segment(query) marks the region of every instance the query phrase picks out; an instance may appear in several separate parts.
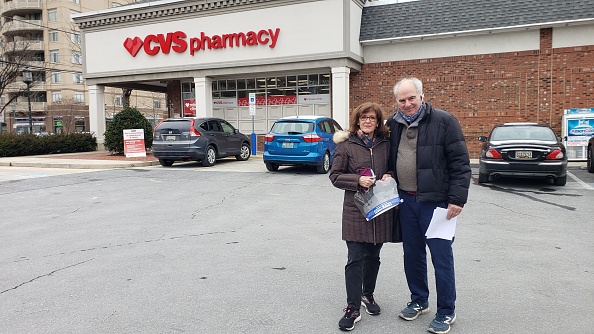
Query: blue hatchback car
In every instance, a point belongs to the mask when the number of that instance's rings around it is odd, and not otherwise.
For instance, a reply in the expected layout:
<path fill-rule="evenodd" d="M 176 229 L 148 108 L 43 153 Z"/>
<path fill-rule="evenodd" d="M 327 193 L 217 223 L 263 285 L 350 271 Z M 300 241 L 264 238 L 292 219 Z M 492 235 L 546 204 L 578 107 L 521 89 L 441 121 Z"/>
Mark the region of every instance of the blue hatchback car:
<path fill-rule="evenodd" d="M 277 171 L 279 166 L 288 165 L 309 165 L 316 166 L 317 172 L 323 174 L 328 173 L 333 160 L 336 145 L 333 141 L 333 134 L 338 131 L 342 130 L 341 126 L 332 118 L 324 116 L 294 116 L 279 119 L 275 122 L 271 129 L 265 137 L 263 160 L 266 166 L 269 171 Z"/>

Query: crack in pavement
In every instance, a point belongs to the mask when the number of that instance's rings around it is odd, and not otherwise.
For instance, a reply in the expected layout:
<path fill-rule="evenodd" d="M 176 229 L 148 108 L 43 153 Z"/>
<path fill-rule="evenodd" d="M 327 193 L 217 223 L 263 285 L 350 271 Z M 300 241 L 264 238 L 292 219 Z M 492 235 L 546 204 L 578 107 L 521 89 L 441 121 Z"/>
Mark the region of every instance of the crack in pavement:
<path fill-rule="evenodd" d="M 94 258 L 74 264 L 61 268 L 52 271 L 46 274 L 41 275 L 33 278 L 28 281 L 23 282 L 17 285 L 12 288 L 4 290 L 5 291 L 0 291 L 0 294 L 11 291 L 11 290 L 15 290 L 22 286 L 26 284 L 31 283 L 39 279 L 44 277 L 49 276 L 57 272 L 70 268 L 83 264 L 90 261 L 94 260 Z"/>

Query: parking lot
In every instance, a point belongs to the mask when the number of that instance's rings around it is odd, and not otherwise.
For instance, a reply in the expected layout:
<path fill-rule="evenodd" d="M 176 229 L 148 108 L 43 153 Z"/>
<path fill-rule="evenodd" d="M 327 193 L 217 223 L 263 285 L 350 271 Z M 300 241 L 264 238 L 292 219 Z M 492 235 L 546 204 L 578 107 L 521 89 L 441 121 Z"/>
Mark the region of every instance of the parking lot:
<path fill-rule="evenodd" d="M 288 167 L 269 173 L 262 162 L 256 157 L 244 163 L 225 159 L 209 169 L 190 162 L 166 168 L 160 166 L 107 170 L 0 181 L 1 216 L 0 221 L 0 333 L 335 333 L 345 302 L 343 271 L 347 250 L 340 236 L 342 192 L 331 185 L 327 177 L 309 168 Z M 578 166 L 572 166 L 566 187 L 557 187 L 544 181 L 503 179 L 487 184 L 477 184 L 475 165 L 468 203 L 459 219 L 455 245 L 458 294 L 457 319 L 451 333 L 588 333 L 593 327 L 594 300 L 592 202 L 594 195 L 594 176 Z M 403 333 L 424 333 L 433 312 L 412 322 L 401 321 L 396 315 L 409 299 L 402 266 L 402 252 L 400 244 L 386 244 L 382 251 L 382 262 L 376 295 L 383 313 L 375 318 L 365 314 L 354 332 L 369 333 L 392 331 Z M 434 312 L 435 295 L 430 300 Z"/>

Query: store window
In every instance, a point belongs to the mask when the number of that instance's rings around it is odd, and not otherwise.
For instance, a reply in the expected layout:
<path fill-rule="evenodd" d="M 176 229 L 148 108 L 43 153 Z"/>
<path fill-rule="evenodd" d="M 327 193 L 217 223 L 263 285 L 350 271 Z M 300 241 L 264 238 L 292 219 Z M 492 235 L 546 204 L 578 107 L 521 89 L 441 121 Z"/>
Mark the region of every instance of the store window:
<path fill-rule="evenodd" d="M 62 116 L 54 116 L 53 119 L 54 129 L 54 133 L 57 134 L 61 134 L 63 131 L 63 123 Z"/>
<path fill-rule="evenodd" d="M 186 82 L 182 84 L 182 93 L 181 91 L 182 99 L 182 116 L 187 117 L 195 116 L 196 114 L 195 88 L 193 82 Z"/>
<path fill-rule="evenodd" d="M 86 121 L 85 117 L 80 116 L 76 116 L 75 119 L 75 132 L 80 133 L 85 132 L 85 127 Z"/>
<path fill-rule="evenodd" d="M 275 105 L 298 104 L 301 102 L 307 104 L 312 104 L 304 97 L 316 95 L 316 99 L 320 101 L 329 101 L 330 87 L 330 74 L 325 73 L 321 74 L 309 74 L 252 78 L 229 80 L 218 80 L 212 82 L 213 99 L 221 99 L 236 98 L 239 106 L 244 106 L 248 105 L 249 93 L 256 93 L 256 104 L 261 105 Z"/>

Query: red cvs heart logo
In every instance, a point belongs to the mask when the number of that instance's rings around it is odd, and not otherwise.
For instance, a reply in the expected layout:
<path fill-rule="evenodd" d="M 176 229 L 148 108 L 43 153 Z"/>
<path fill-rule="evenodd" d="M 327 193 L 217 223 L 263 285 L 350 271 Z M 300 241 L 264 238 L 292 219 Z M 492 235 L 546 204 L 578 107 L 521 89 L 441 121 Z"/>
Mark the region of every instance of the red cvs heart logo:
<path fill-rule="evenodd" d="M 138 54 L 139 51 L 143 44 L 143 41 L 138 37 L 133 38 L 135 39 L 127 38 L 124 43 L 125 44 L 123 44 L 127 51 L 134 57 Z"/>

